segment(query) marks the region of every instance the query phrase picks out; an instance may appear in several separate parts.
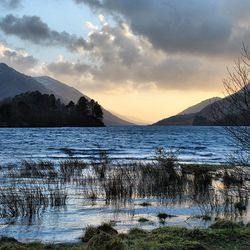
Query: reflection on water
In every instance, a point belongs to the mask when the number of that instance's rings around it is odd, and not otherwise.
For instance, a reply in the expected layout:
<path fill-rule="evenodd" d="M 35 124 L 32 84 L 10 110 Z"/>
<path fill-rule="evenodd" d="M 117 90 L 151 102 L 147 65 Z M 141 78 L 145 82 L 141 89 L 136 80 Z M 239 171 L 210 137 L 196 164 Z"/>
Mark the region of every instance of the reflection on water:
<path fill-rule="evenodd" d="M 24 162 L 19 166 L 7 166 L 1 173 L 0 178 L 1 182 L 0 189 L 1 234 L 14 237 L 22 241 L 28 241 L 41 240 L 47 242 L 68 242 L 77 241 L 83 232 L 83 228 L 89 225 L 98 225 L 104 222 L 112 222 L 119 231 L 127 231 L 130 227 L 138 226 L 148 230 L 165 224 L 170 225 L 178 225 L 190 227 L 201 226 L 207 226 L 216 218 L 228 218 L 238 220 L 249 221 L 248 212 L 250 208 L 248 204 L 248 196 L 243 187 L 240 173 L 236 176 L 229 170 L 217 170 L 212 167 L 207 167 L 200 171 L 200 167 L 192 167 L 180 166 L 174 156 L 163 151 L 159 150 L 156 156 L 156 161 L 149 163 L 134 163 L 118 165 L 112 165 L 108 156 L 103 151 L 100 155 L 99 159 L 91 163 L 75 160 L 64 161 L 57 164 L 50 162 Z M 157 215 L 164 212 L 168 218 L 164 220 L 158 220 Z M 143 223 L 137 221 L 142 217 L 146 218 L 150 221 Z"/>

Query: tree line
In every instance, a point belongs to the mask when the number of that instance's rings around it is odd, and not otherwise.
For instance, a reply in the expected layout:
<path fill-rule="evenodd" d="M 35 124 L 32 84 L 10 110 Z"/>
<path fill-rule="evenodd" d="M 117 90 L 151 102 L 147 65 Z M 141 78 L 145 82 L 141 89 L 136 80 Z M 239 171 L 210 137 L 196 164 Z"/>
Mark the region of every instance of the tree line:
<path fill-rule="evenodd" d="M 0 104 L 0 127 L 73 127 L 104 126 L 103 119 L 103 112 L 101 107 L 96 101 L 81 97 L 76 104 L 72 100 L 66 105 L 62 103 L 60 99 L 56 98 L 53 94 L 49 95 L 40 93 L 38 90 L 34 92 L 29 92 L 18 95 L 11 99 Z"/>

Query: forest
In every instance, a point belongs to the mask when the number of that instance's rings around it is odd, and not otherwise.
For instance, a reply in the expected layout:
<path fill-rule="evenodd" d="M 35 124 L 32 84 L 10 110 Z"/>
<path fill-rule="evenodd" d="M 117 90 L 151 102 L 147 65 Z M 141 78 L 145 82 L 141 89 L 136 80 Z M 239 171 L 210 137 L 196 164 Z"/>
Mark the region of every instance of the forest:
<path fill-rule="evenodd" d="M 18 95 L 10 99 L 6 100 L 0 104 L 0 127 L 92 127 L 100 127 L 104 126 L 103 119 L 103 112 L 101 106 L 96 101 L 81 97 L 77 103 L 71 101 L 66 105 L 61 102 L 61 100 L 53 95 L 43 94 L 38 91 L 30 92 Z"/>

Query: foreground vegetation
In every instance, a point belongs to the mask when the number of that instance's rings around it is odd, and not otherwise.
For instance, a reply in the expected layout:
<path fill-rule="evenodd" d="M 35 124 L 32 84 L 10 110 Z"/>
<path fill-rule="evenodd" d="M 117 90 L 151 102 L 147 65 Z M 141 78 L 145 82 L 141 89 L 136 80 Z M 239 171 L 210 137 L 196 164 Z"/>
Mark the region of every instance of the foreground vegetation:
<path fill-rule="evenodd" d="M 0 241 L 0 250 L 6 249 L 19 250 L 28 250 L 32 249 L 36 250 L 53 249 L 64 250 L 68 249 L 75 250 L 152 250 L 207 250 L 233 249 L 242 250 L 246 250 L 250 248 L 250 226 L 223 220 L 219 220 L 207 229 L 190 229 L 174 227 L 162 227 L 149 232 L 136 228 L 132 229 L 126 234 L 118 234 L 117 231 L 108 224 L 104 224 L 98 227 L 88 227 L 82 240 L 82 243 L 70 245 L 44 245 L 40 243 L 22 244 L 11 238 L 2 238 Z"/>
<path fill-rule="evenodd" d="M 29 249 L 40 250 L 46 249 L 103 250 L 139 250 L 198 249 L 250 249 L 250 226 L 232 222 L 238 220 L 248 212 L 249 188 L 249 171 L 243 171 L 232 167 L 218 166 L 181 165 L 173 153 L 157 149 L 154 162 L 144 163 L 112 164 L 106 152 L 100 152 L 100 157 L 92 162 L 87 162 L 72 158 L 68 160 L 56 163 L 43 161 L 35 162 L 24 162 L 18 166 L 4 166 L 0 174 L 0 216 L 6 224 L 13 224 L 20 218 L 27 218 L 31 221 L 36 220 L 48 209 L 58 207 L 66 207 L 72 193 L 84 201 L 97 201 L 102 198 L 106 205 L 122 206 L 133 203 L 136 198 L 140 198 L 143 202 L 137 205 L 144 207 L 152 205 L 147 202 L 147 198 L 156 198 L 159 203 L 165 206 L 185 203 L 187 201 L 191 201 L 193 205 L 199 208 L 198 217 L 205 221 L 217 221 L 209 229 L 191 229 L 171 227 L 162 227 L 149 232 L 138 229 L 132 229 L 126 234 L 119 234 L 110 224 L 104 224 L 98 227 L 89 227 L 85 229 L 85 234 L 82 238 L 82 243 L 71 245 L 44 245 L 39 243 L 23 244 L 18 242 L 13 239 L 5 238 L 0 239 L 0 250 L 6 249 L 21 250 Z M 166 220 L 176 216 L 171 214 L 159 213 L 157 217 L 163 226 Z M 137 221 L 144 224 L 149 219 L 141 217 Z M 71 150 L 65 149 L 71 158 Z"/>
<path fill-rule="evenodd" d="M 3 167 L 0 173 L 0 218 L 4 218 L 4 223 L 13 223 L 20 218 L 27 218 L 31 221 L 41 216 L 46 209 L 58 207 L 66 207 L 69 199 L 75 195 L 87 202 L 92 201 L 105 200 L 105 205 L 123 206 L 127 204 L 133 204 L 135 199 L 139 198 L 143 201 L 142 206 L 147 206 L 147 199 L 156 198 L 159 204 L 170 205 L 181 204 L 189 201 L 200 210 L 199 216 L 206 219 L 219 218 L 236 219 L 247 213 L 249 194 L 248 190 L 249 180 L 243 171 L 232 171 L 234 169 L 215 166 L 185 165 L 180 165 L 175 155 L 160 149 L 156 152 L 155 161 L 148 163 L 113 164 L 105 152 L 101 153 L 99 158 L 91 162 L 81 161 L 73 158 L 57 163 L 47 161 L 31 162 L 24 162 L 18 166 L 11 165 Z M 167 219 L 158 215 L 159 220 Z"/>

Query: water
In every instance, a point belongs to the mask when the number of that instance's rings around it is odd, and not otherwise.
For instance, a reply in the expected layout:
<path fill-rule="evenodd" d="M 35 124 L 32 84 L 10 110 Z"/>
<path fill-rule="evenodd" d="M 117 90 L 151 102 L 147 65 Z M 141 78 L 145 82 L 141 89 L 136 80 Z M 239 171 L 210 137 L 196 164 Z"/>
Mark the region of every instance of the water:
<path fill-rule="evenodd" d="M 230 142 L 229 138 L 224 132 L 223 128 L 213 127 L 193 127 L 189 126 L 171 127 L 152 127 L 137 126 L 133 127 L 116 127 L 94 128 L 45 128 L 31 129 L 0 129 L 0 164 L 21 162 L 23 160 L 51 160 L 55 161 L 69 158 L 69 156 L 83 159 L 90 160 L 97 157 L 100 149 L 107 150 L 112 160 L 151 160 L 154 156 L 155 148 L 160 147 L 171 148 L 178 153 L 180 161 L 184 162 L 207 163 L 211 164 L 224 163 L 228 160 L 229 155 L 234 149 L 234 145 Z"/>
<path fill-rule="evenodd" d="M 95 128 L 64 128 L 20 129 L 0 129 L 0 161 L 2 165 L 10 163 L 19 163 L 24 160 L 45 160 L 58 161 L 73 157 L 90 161 L 97 157 L 100 149 L 107 150 L 111 159 L 115 161 L 129 161 L 138 160 L 149 161 L 154 159 L 155 148 L 160 147 L 171 148 L 178 153 L 179 161 L 184 162 L 216 164 L 227 162 L 230 153 L 235 149 L 229 137 L 225 135 L 223 128 L 213 127 L 141 127 L 117 127 Z M 178 215 L 168 220 L 167 225 L 176 225 L 192 227 L 201 226 L 207 226 L 207 222 L 191 217 L 199 212 L 199 208 L 189 203 L 170 205 L 163 204 L 153 199 L 135 200 L 130 204 L 119 207 L 105 204 L 103 200 L 99 199 L 93 203 L 83 197 L 70 197 L 67 206 L 55 209 L 46 209 L 39 219 L 34 220 L 20 219 L 13 224 L 7 224 L 0 220 L 0 235 L 10 236 L 24 242 L 32 241 L 53 242 L 76 242 L 83 233 L 83 228 L 89 225 L 98 225 L 104 222 L 115 221 L 117 230 L 124 232 L 134 226 L 150 229 L 160 226 L 156 215 L 161 212 Z M 147 217 L 151 222 L 142 225 L 137 222 L 140 217 Z M 146 201 L 151 203 L 151 207 L 143 207 L 138 204 Z"/>

